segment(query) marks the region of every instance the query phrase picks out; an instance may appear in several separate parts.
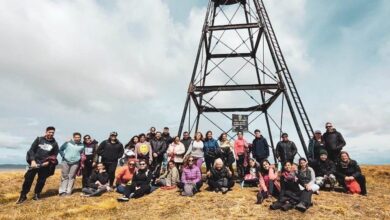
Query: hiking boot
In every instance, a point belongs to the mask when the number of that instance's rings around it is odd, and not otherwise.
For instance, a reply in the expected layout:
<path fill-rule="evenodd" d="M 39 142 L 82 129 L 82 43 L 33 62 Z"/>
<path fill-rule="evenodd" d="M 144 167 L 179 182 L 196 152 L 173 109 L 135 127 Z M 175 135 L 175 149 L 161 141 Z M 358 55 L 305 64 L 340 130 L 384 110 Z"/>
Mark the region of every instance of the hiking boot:
<path fill-rule="evenodd" d="M 307 208 L 301 201 L 298 205 L 297 204 L 295 208 L 300 211 L 303 212 L 304 212 L 308 209 Z"/>
<path fill-rule="evenodd" d="M 272 203 L 270 207 L 271 210 L 276 210 L 281 209 L 281 208 L 283 204 L 278 201 L 277 201 L 273 203 Z"/>
<path fill-rule="evenodd" d="M 23 194 L 22 193 L 16 203 L 17 204 L 21 204 L 27 200 L 27 196 Z"/>
<path fill-rule="evenodd" d="M 262 204 L 262 203 L 264 200 L 264 198 L 261 192 L 258 192 L 257 195 L 257 199 L 256 204 Z"/>
<path fill-rule="evenodd" d="M 226 194 L 227 193 L 229 189 L 225 187 L 223 187 L 221 188 L 222 194 Z"/>
<path fill-rule="evenodd" d="M 116 199 L 118 200 L 116 201 L 121 202 L 128 202 L 129 200 L 129 198 L 125 196 L 121 197 Z"/>
<path fill-rule="evenodd" d="M 287 204 L 282 205 L 281 210 L 283 211 L 287 211 L 292 209 L 293 207 L 294 206 L 290 203 L 285 203 Z"/>
<path fill-rule="evenodd" d="M 36 193 L 36 195 L 35 193 L 32 199 L 36 201 L 37 201 L 41 199 L 40 194 Z"/>

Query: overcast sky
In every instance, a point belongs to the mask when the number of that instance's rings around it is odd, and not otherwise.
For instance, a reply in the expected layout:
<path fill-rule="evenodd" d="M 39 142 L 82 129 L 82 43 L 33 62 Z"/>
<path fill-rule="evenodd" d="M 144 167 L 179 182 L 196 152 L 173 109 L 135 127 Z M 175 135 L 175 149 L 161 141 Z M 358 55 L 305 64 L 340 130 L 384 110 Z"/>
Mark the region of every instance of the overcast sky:
<path fill-rule="evenodd" d="M 207 0 L 117 0 L 113 1 L 95 0 L 66 1 L 44 0 L 28 1 L 1 0 L 0 7 L 0 163 L 24 163 L 26 151 L 35 137 L 43 134 L 46 126 L 53 125 L 57 128 L 56 139 L 61 145 L 75 131 L 91 135 L 102 141 L 113 130 L 118 131 L 120 140 L 125 143 L 134 134 L 145 132 L 152 124 L 159 129 L 168 125 L 176 134 L 184 102 L 207 4 Z M 324 130 L 325 121 L 332 121 L 337 129 L 342 132 L 347 142 L 346 150 L 361 163 L 390 163 L 390 97 L 389 63 L 390 59 L 390 23 L 387 18 L 390 13 L 390 2 L 385 0 L 348 0 L 344 1 L 298 0 L 264 0 L 280 44 L 314 128 Z"/>

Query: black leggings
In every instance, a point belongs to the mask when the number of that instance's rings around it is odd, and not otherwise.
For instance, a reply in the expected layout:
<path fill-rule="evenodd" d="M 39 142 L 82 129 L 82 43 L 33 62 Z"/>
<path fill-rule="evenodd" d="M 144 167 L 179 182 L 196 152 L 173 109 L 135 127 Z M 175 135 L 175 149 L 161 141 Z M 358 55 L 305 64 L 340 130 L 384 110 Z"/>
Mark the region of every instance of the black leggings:
<path fill-rule="evenodd" d="M 208 183 L 210 190 L 219 189 L 223 188 L 221 187 L 229 188 L 229 189 L 233 187 L 234 185 L 234 181 L 232 179 L 228 179 L 227 183 L 228 184 L 224 185 L 217 181 L 210 179 L 209 178 Z"/>
<path fill-rule="evenodd" d="M 117 162 L 103 162 L 104 165 L 106 169 L 107 173 L 109 177 L 109 181 L 110 187 L 113 187 L 115 179 L 115 173 L 117 166 Z"/>
<path fill-rule="evenodd" d="M 242 179 L 243 178 L 245 174 L 245 170 L 244 165 L 245 155 L 238 155 L 237 158 L 238 156 L 238 160 L 236 162 L 238 177 Z"/>
<path fill-rule="evenodd" d="M 124 195 L 129 198 L 132 193 L 134 193 L 132 197 L 133 198 L 139 198 L 145 195 L 150 193 L 151 192 L 151 188 L 150 185 L 140 185 L 140 188 L 138 189 L 136 189 L 136 185 L 134 184 L 130 184 L 132 185 L 127 185 L 125 189 Z"/>
<path fill-rule="evenodd" d="M 36 175 L 38 174 L 38 177 L 34 192 L 36 193 L 34 194 L 39 194 L 41 193 L 44 186 L 47 178 L 49 175 L 50 171 L 49 167 L 40 167 L 42 168 L 31 169 L 26 172 L 24 176 L 24 182 L 22 188 L 21 194 L 24 195 L 25 195 L 30 191 L 31 187 Z"/>
<path fill-rule="evenodd" d="M 86 159 L 84 163 L 84 168 L 82 170 L 82 188 L 88 188 L 88 182 L 91 175 L 94 169 L 92 165 L 93 165 L 93 160 L 91 159 Z"/>

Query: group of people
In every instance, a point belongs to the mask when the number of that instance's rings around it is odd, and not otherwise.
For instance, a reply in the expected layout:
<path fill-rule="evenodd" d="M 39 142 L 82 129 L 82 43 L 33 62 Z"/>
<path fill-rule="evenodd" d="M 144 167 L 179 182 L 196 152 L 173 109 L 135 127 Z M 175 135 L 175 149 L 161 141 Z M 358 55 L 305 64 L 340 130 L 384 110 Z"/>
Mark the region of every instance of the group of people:
<path fill-rule="evenodd" d="M 233 141 L 229 140 L 227 133 L 222 133 L 216 140 L 210 130 L 204 134 L 198 131 L 192 139 L 187 131 L 183 133 L 182 140 L 179 136 L 171 137 L 166 126 L 162 133 L 151 127 L 149 133 L 133 136 L 125 146 L 117 139 L 118 133 L 111 132 L 108 139 L 99 143 L 89 135 L 82 135 L 75 131 L 72 140 L 65 142 L 60 148 L 54 138 L 55 127 L 48 127 L 44 136 L 36 138 L 27 153 L 26 157 L 29 167 L 24 177 L 24 181 L 18 203 L 22 203 L 26 200 L 36 174 L 38 178 L 35 188 L 33 200 L 39 200 L 43 188 L 48 177 L 54 174 L 55 168 L 58 163 L 57 154 L 61 155 L 61 180 L 59 188 L 59 196 L 68 196 L 72 194 L 76 176 L 82 176 L 82 188 L 83 196 L 98 196 L 108 191 L 115 191 L 121 194 L 117 201 L 122 202 L 141 197 L 159 188 L 165 190 L 177 189 L 184 196 L 192 196 L 201 190 L 204 182 L 208 185 L 207 189 L 211 191 L 226 193 L 238 182 L 243 187 L 258 187 L 257 200 L 258 205 L 266 198 L 272 196 L 278 199 L 269 208 L 274 209 L 280 209 L 286 211 L 293 208 L 303 211 L 307 210 L 312 204 L 311 199 L 313 193 L 317 193 L 321 189 L 333 190 L 337 182 L 346 192 L 366 194 L 365 178 L 356 161 L 350 159 L 349 154 L 342 150 L 346 143 L 340 133 L 334 129 L 331 123 L 326 123 L 326 132 L 316 131 L 312 140 L 309 141 L 308 158 L 299 158 L 298 165 L 293 163 L 298 151 L 295 143 L 289 140 L 287 133 L 283 133 L 280 141 L 273 152 L 278 161 L 276 164 L 271 164 L 268 159 L 271 147 L 258 129 L 254 131 L 255 137 L 251 143 L 245 139 L 242 132 L 237 132 L 237 139 Z M 201 170 L 204 162 L 206 166 L 206 171 Z M 117 169 L 118 163 L 122 166 Z"/>

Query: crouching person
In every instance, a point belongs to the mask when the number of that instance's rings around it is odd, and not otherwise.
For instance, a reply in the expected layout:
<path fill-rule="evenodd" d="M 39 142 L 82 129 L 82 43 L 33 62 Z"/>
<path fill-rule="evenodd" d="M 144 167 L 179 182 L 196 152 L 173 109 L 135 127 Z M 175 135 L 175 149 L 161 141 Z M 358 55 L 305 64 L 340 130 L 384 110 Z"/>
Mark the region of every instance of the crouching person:
<path fill-rule="evenodd" d="M 194 157 L 190 156 L 186 159 L 182 173 L 181 180 L 180 184 L 179 182 L 179 187 L 182 191 L 181 195 L 186 196 L 193 196 L 197 191 L 198 193 L 203 183 L 202 182 L 200 168 L 195 165 L 194 164 Z"/>
<path fill-rule="evenodd" d="M 260 204 L 265 200 L 263 199 L 267 198 L 272 195 L 273 196 L 277 197 L 279 195 L 280 189 L 280 179 L 278 178 L 278 174 L 276 170 L 275 171 L 275 166 L 271 165 L 269 161 L 267 160 L 263 160 L 260 168 L 259 175 L 259 191 L 257 195 L 257 200 L 256 204 Z"/>
<path fill-rule="evenodd" d="M 151 186 L 150 186 L 152 178 L 152 172 L 148 169 L 146 160 L 141 160 L 139 163 L 139 168 L 135 173 L 132 180 L 131 185 L 126 185 L 123 197 L 116 199 L 120 202 L 124 202 L 129 201 L 130 198 L 139 198 L 151 192 Z"/>
<path fill-rule="evenodd" d="M 156 185 L 161 186 L 161 189 L 167 189 L 165 190 L 175 189 L 180 180 L 180 175 L 178 170 L 176 166 L 174 161 L 169 161 L 167 170 L 157 179 L 156 180 Z"/>
<path fill-rule="evenodd" d="M 336 182 L 336 176 L 335 178 L 336 168 L 334 162 L 328 159 L 328 155 L 326 150 L 321 150 L 319 154 L 320 154 L 319 160 L 314 163 L 315 172 L 316 174 L 316 178 L 315 183 L 320 186 L 320 188 L 329 190 L 333 190 Z"/>
<path fill-rule="evenodd" d="M 105 169 L 105 166 L 101 163 L 97 164 L 97 168 L 91 175 L 88 182 L 88 187 L 86 187 L 82 189 L 83 195 L 88 197 L 99 196 L 106 192 L 108 192 L 107 191 L 109 187 L 109 178 L 108 174 Z"/>
<path fill-rule="evenodd" d="M 358 164 L 355 160 L 350 159 L 349 155 L 347 152 L 343 151 L 340 154 L 340 162 L 337 164 L 336 173 L 337 180 L 341 186 L 343 186 L 346 191 L 353 194 L 355 193 L 359 193 L 362 195 L 367 195 L 366 186 L 366 181 L 365 177 L 361 172 L 360 166 Z"/>
<path fill-rule="evenodd" d="M 230 188 L 234 187 L 234 182 L 232 178 L 232 174 L 230 170 L 225 166 L 224 167 L 223 161 L 219 158 L 215 160 L 214 165 L 207 173 L 209 189 L 210 191 L 215 190 L 213 191 L 217 192 L 221 191 L 224 194 L 228 192 Z"/>
<path fill-rule="evenodd" d="M 275 210 L 280 209 L 284 211 L 287 211 L 295 207 L 302 212 L 306 211 L 311 204 L 312 190 L 301 190 L 299 183 L 300 181 L 297 174 L 293 169 L 291 162 L 287 161 L 284 165 L 282 174 L 281 179 L 281 189 L 280 194 L 278 200 L 271 205 L 269 209 Z"/>

